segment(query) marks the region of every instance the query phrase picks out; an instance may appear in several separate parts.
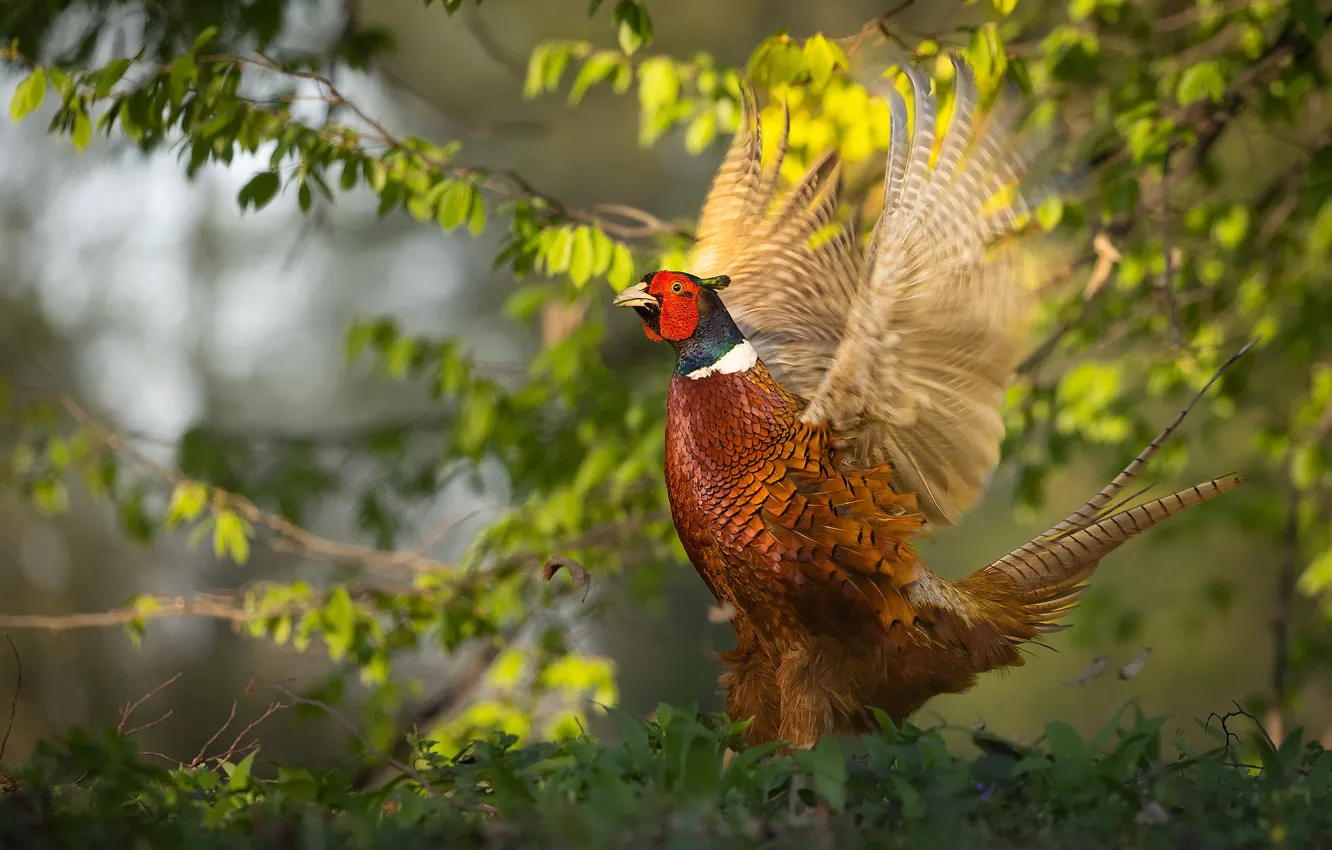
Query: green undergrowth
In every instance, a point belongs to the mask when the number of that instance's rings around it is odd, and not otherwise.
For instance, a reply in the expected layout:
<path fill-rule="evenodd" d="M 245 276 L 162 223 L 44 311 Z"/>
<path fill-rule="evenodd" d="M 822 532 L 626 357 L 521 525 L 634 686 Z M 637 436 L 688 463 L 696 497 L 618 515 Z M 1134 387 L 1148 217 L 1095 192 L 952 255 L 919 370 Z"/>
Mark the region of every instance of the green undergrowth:
<path fill-rule="evenodd" d="M 215 767 L 171 768 L 148 762 L 124 737 L 77 734 L 41 747 L 31 764 L 15 772 L 20 788 L 0 798 L 0 848 L 383 848 L 605 848 L 818 847 L 1005 848 L 1104 847 L 1220 848 L 1332 846 L 1332 754 L 1297 731 L 1275 743 L 1245 714 L 1201 721 L 1210 742 L 1203 750 L 1162 738 L 1163 718 L 1145 718 L 1132 704 L 1098 736 L 1087 741 L 1063 723 L 1049 723 L 1042 739 L 1029 747 L 975 731 L 980 755 L 963 758 L 944 732 L 882 722 L 883 732 L 848 741 L 825 740 L 812 750 L 778 756 L 771 746 L 745 749 L 723 769 L 725 747 L 739 747 L 740 726 L 725 719 L 662 707 L 647 725 L 617 714 L 623 740 L 610 746 L 586 738 L 518 747 L 510 741 L 476 743 L 451 760 L 428 755 L 430 742 L 419 742 L 411 775 L 375 791 L 354 791 L 344 771 L 316 772 L 266 763 L 259 752 Z"/>

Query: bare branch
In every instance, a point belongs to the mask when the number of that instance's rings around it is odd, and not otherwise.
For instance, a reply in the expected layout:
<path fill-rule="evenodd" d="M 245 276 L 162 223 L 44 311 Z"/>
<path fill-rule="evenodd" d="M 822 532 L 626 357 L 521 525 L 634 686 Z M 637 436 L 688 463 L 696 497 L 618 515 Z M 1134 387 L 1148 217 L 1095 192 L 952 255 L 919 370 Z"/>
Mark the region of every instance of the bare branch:
<path fill-rule="evenodd" d="M 254 729 L 274 714 L 289 707 L 286 703 L 276 701 L 269 704 L 265 711 L 240 731 L 227 751 L 211 758 L 219 762 L 226 761 L 238 754 L 247 750 L 257 748 L 259 742 L 255 741 L 242 746 L 242 740 Z"/>
<path fill-rule="evenodd" d="M 124 729 L 131 715 L 146 702 L 169 686 L 175 683 L 183 674 L 177 673 L 131 704 L 127 703 L 121 714 L 120 720 L 116 729 L 117 734 L 125 736 L 137 730 L 126 733 Z M 164 717 L 141 728 L 146 728 L 166 718 Z"/>
<path fill-rule="evenodd" d="M 268 545 L 276 550 L 295 553 L 316 560 L 355 562 L 372 571 L 392 571 L 405 568 L 414 572 L 438 572 L 450 569 L 447 565 L 409 550 L 385 551 L 373 547 L 332 541 L 314 534 L 273 513 L 265 511 L 243 496 L 210 487 L 211 495 L 226 507 L 253 524 L 267 529 L 287 541 L 288 546 L 274 541 Z M 177 472 L 154 462 L 95 420 L 68 394 L 61 397 L 62 407 L 107 451 L 127 456 L 141 469 L 175 486 L 196 482 Z"/>
<path fill-rule="evenodd" d="M 204 744 L 190 763 L 190 766 L 197 766 L 203 763 L 206 759 L 206 753 L 208 749 L 225 731 L 235 719 L 237 708 L 237 702 L 233 701 L 228 718 L 213 734 Z"/>
<path fill-rule="evenodd" d="M 169 709 L 162 715 L 156 719 L 145 724 L 130 729 L 123 732 L 121 736 L 127 738 L 135 734 L 158 725 L 171 717 L 174 713 L 174 709 Z"/>
<path fill-rule="evenodd" d="M 644 211 L 637 214 L 645 219 L 658 221 L 662 228 L 625 227 L 589 211 L 568 207 L 552 196 L 538 190 L 517 172 L 507 169 L 487 169 L 459 164 L 422 151 L 415 151 L 430 167 L 455 177 L 472 180 L 476 185 L 505 200 L 533 200 L 557 217 L 595 226 L 611 236 L 627 240 L 641 239 L 664 233 L 670 233 L 692 239 L 692 230 L 664 223 Z M 295 70 L 266 55 L 257 54 L 258 59 L 229 54 L 202 56 L 199 61 L 227 62 L 243 66 L 249 66 L 297 79 L 304 79 L 315 83 L 325 92 L 320 99 L 332 107 L 344 108 L 371 128 L 371 140 L 386 147 L 406 148 L 404 141 L 388 130 L 384 124 L 345 96 L 327 76 L 318 72 Z"/>
<path fill-rule="evenodd" d="M 22 684 L 22 667 L 21 658 L 10 636 L 6 632 L 4 636 L 14 656 L 16 664 L 16 676 L 15 691 L 11 701 L 10 711 L 7 726 L 3 737 L 0 741 L 0 760 L 3 760 L 6 751 L 9 738 L 15 724 L 17 710 Z"/>

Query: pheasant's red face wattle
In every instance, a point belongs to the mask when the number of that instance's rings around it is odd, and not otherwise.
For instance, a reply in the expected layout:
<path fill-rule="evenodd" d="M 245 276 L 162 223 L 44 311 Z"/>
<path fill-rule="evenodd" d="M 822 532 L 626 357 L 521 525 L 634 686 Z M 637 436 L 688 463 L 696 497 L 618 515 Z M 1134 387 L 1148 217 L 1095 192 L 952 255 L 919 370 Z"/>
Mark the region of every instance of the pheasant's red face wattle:
<path fill-rule="evenodd" d="M 657 298 L 661 305 L 656 330 L 645 322 L 645 333 L 655 341 L 665 340 L 680 341 L 687 339 L 695 332 L 699 322 L 699 305 L 698 296 L 701 288 L 685 275 L 677 272 L 659 271 L 651 276 L 647 290 L 649 294 Z"/>

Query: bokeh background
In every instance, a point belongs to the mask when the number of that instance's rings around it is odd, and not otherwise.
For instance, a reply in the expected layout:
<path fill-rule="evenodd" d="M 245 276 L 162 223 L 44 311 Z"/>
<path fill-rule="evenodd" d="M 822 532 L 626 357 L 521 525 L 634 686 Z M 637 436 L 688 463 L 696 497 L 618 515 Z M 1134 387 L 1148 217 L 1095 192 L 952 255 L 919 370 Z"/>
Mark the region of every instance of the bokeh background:
<path fill-rule="evenodd" d="M 539 331 L 501 315 L 508 273 L 491 269 L 498 237 L 448 234 L 398 213 L 381 220 L 369 191 L 353 192 L 304 216 L 290 192 L 260 212 L 240 213 L 235 195 L 264 161 L 242 156 L 229 168 L 210 166 L 190 181 L 171 150 L 145 156 L 122 140 L 97 137 L 82 154 L 46 136 L 43 120 L 0 122 L 0 369 L 18 398 L 71 390 L 148 456 L 169 463 L 181 435 L 201 424 L 275 452 L 297 438 L 334 457 L 347 437 L 393 420 L 433 426 L 430 407 L 415 394 L 344 362 L 344 328 L 356 315 L 394 315 L 406 331 L 457 335 L 489 362 L 521 369 L 541 343 Z M 980 715 L 994 732 L 1029 739 L 1053 718 L 1093 732 L 1130 698 L 1192 735 L 1194 720 L 1269 687 L 1278 554 L 1229 523 L 1207 521 L 1207 507 L 1195 518 L 1132 543 L 1106 561 L 1072 628 L 1012 673 L 986 676 L 970 694 L 934 699 L 916 722 L 971 725 Z M 721 151 L 689 156 L 675 135 L 649 150 L 638 147 L 636 101 L 596 90 L 575 110 L 553 97 L 526 103 L 521 96 L 527 53 L 547 38 L 608 40 L 605 23 L 585 18 L 586 0 L 498 1 L 451 17 L 416 0 L 362 0 L 359 19 L 392 30 L 397 46 L 370 73 L 339 76 L 344 91 L 396 132 L 464 141 L 474 161 L 516 169 L 541 190 L 577 206 L 606 201 L 635 205 L 663 217 L 695 215 Z M 236 700 L 240 718 L 259 715 L 272 696 L 246 687 L 254 679 L 316 682 L 331 670 L 320 652 L 302 653 L 238 635 L 225 623 L 181 616 L 152 622 L 137 647 L 121 628 L 10 632 L 22 661 L 22 690 L 6 761 L 22 761 L 37 739 L 75 726 L 116 725 L 122 707 L 179 671 L 183 676 L 136 717 L 143 723 L 170 709 L 174 715 L 143 734 L 146 748 L 192 753 L 224 719 Z M 235 585 L 262 575 L 299 576 L 305 564 L 261 550 L 243 570 L 171 534 L 144 548 L 128 542 L 106 508 L 75 493 L 71 512 L 48 520 L 10 491 L 0 495 L 0 613 L 63 613 L 112 609 L 139 592 L 176 594 Z M 671 570 L 655 603 L 605 587 L 606 615 L 585 628 L 585 645 L 616 660 L 623 709 L 645 717 L 659 701 L 719 710 L 714 654 L 729 645 L 729 627 L 708 622 L 709 597 L 687 562 Z M 656 17 L 656 50 L 683 55 L 702 49 L 736 65 L 772 32 L 850 34 L 883 9 L 869 0 L 671 0 Z M 983 504 L 960 527 L 925 546 L 932 563 L 947 576 L 959 576 L 1018 545 L 1104 483 L 1105 457 L 1073 464 L 1051 480 L 1045 507 L 1034 516 L 1014 519 L 1011 470 L 1001 471 Z M 457 486 L 412 518 L 424 529 L 452 516 L 460 524 L 431 554 L 452 559 L 506 498 L 503 482 L 492 478 L 478 488 Z M 269 719 L 259 735 L 269 756 L 319 762 L 342 753 L 342 729 L 321 720 L 298 723 L 290 714 Z M 1187 471 L 1201 477 L 1246 467 L 1247 424 L 1241 415 Z M 343 2 L 302 5 L 288 37 L 313 49 L 336 36 L 345 18 Z M 1332 701 L 1316 681 L 1296 706 L 1301 721 L 1332 740 Z M 611 336 L 617 359 L 663 358 L 626 316 Z M 900 27 L 929 33 L 958 12 L 948 3 L 920 3 L 897 19 Z M 350 506 L 332 501 L 311 523 L 329 538 L 358 539 Z M 409 670 L 431 692 L 447 685 L 459 662 L 425 653 Z M 1084 686 L 1065 685 L 1099 656 L 1110 656 L 1110 671 Z M 1113 671 L 1150 645 L 1152 657 L 1136 678 L 1121 681 Z M 0 651 L 0 705 L 11 693 L 13 660 Z M 0 73 L 0 102 L 7 102 L 20 76 Z M 1124 461 L 1138 448 L 1124 445 L 1105 456 Z"/>

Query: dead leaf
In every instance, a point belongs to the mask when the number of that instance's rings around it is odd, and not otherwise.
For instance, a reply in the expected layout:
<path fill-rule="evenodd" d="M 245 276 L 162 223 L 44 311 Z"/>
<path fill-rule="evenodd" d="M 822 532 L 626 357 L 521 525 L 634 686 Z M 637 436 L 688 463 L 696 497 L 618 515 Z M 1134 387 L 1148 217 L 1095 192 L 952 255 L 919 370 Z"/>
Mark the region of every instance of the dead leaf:
<path fill-rule="evenodd" d="M 561 568 L 568 570 L 575 586 L 585 587 L 589 585 L 591 580 L 590 572 L 581 564 L 569 558 L 561 556 L 551 556 L 544 565 L 541 573 L 542 581 L 549 581 L 558 573 Z"/>
<path fill-rule="evenodd" d="M 1103 655 L 1095 658 L 1087 668 L 1072 678 L 1061 683 L 1065 686 L 1082 686 L 1094 680 L 1104 673 L 1108 666 L 1109 661 L 1108 656 Z"/>
<path fill-rule="evenodd" d="M 1109 279 L 1114 266 L 1123 257 L 1114 246 L 1104 232 L 1098 232 L 1093 240 L 1093 249 L 1097 258 L 1084 291 L 1084 300 L 1089 300 L 1096 295 Z"/>
<path fill-rule="evenodd" d="M 1140 673 L 1149 659 L 1152 651 L 1152 647 L 1148 646 L 1143 648 L 1134 658 L 1119 668 L 1118 673 L 1119 678 L 1123 680 L 1130 680 Z"/>

